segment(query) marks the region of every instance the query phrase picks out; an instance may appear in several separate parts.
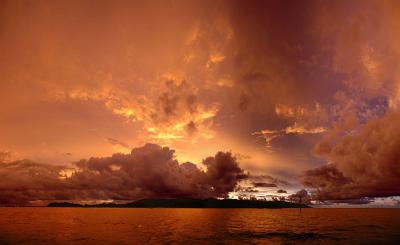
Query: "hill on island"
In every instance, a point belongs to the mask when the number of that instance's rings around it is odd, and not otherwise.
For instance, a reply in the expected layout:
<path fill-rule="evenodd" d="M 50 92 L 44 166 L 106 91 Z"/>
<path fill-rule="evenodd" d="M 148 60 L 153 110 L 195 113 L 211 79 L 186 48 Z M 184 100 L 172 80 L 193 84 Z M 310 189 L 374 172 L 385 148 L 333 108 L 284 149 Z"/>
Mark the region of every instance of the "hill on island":
<path fill-rule="evenodd" d="M 306 208 L 310 207 L 304 204 L 279 201 L 246 200 L 228 199 L 215 199 L 211 198 L 207 199 L 195 199 L 179 198 L 177 199 L 143 199 L 128 203 L 123 204 L 109 203 L 104 203 L 91 205 L 85 204 L 85 205 L 67 202 L 57 202 L 49 203 L 47 207 L 95 207 L 132 208 Z"/>

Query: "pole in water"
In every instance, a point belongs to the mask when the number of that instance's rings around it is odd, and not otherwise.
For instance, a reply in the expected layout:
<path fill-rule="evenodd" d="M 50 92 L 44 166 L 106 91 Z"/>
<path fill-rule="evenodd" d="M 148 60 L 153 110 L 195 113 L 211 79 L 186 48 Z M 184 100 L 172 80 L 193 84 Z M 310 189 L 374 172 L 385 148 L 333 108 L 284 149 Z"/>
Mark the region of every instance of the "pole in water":
<path fill-rule="evenodd" d="M 300 194 L 300 199 L 299 202 L 301 206 L 302 203 L 302 196 Z M 299 213 L 301 213 L 301 207 L 300 205 Z"/>

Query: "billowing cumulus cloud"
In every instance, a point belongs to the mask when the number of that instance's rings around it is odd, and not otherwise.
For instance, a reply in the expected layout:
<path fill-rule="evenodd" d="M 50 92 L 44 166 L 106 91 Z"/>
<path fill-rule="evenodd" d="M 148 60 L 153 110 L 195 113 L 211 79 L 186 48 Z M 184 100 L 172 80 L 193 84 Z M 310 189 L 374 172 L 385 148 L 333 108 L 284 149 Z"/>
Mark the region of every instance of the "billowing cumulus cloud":
<path fill-rule="evenodd" d="M 130 154 L 115 154 L 109 157 L 92 158 L 75 163 L 73 167 L 68 168 L 46 164 L 42 164 L 24 160 L 0 164 L 0 204 L 24 204 L 35 201 L 68 200 L 132 200 L 147 197 L 194 197 L 198 198 L 215 197 L 226 197 L 228 193 L 233 191 L 239 182 L 248 177 L 239 166 L 235 158 L 229 153 L 218 152 L 214 157 L 208 157 L 203 161 L 205 171 L 190 162 L 180 163 L 174 158 L 174 150 L 154 144 L 147 144 L 142 147 L 133 149 Z"/>
<path fill-rule="evenodd" d="M 306 172 L 303 181 L 305 185 L 315 188 L 314 198 L 321 200 L 332 200 L 361 199 L 377 197 L 381 197 L 396 196 L 400 195 L 400 172 L 399 168 L 400 160 L 400 133 L 398 129 L 400 126 L 400 116 L 398 112 L 392 112 L 383 117 L 371 120 L 360 128 L 358 132 L 341 137 L 337 142 L 325 142 L 323 153 L 329 159 L 330 164 Z"/>

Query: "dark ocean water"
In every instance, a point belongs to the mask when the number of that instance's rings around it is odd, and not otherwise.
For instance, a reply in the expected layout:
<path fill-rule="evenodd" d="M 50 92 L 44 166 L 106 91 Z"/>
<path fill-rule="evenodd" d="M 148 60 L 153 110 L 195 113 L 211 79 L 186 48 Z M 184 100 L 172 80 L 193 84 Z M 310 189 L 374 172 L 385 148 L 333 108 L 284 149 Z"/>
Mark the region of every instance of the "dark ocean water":
<path fill-rule="evenodd" d="M 141 209 L 105 208 L 0 208 L 0 244 L 305 244 L 400 244 L 400 209 L 303 209 L 300 213 L 298 209 L 193 209 L 145 208 Z"/>

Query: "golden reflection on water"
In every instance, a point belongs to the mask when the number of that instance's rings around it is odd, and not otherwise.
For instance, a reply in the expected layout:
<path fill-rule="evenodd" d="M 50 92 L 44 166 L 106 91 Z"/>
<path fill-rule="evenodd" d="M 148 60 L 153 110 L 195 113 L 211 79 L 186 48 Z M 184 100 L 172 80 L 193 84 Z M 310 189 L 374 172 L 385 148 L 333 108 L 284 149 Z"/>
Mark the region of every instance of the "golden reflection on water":
<path fill-rule="evenodd" d="M 175 209 L 161 208 L 151 209 L 147 208 L 139 209 L 107 208 L 0 208 L 0 244 L 140 244 L 279 244 L 283 243 L 298 244 L 306 242 L 310 244 L 377 244 L 400 243 L 400 210 L 394 209 L 303 209 L 301 213 L 296 209 Z"/>

